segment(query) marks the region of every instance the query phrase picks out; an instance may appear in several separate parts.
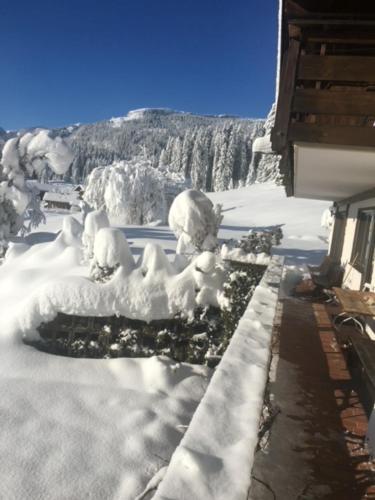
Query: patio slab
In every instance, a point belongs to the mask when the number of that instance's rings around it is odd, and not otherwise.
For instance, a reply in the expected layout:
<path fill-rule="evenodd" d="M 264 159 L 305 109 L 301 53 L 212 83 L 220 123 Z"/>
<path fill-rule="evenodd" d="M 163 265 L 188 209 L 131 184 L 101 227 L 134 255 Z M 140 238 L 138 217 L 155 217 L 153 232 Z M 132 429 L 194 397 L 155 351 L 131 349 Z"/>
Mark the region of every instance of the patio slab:
<path fill-rule="evenodd" d="M 277 409 L 277 416 L 273 422 L 265 449 L 257 451 L 253 471 L 253 479 L 248 499 L 259 500 L 325 499 L 352 500 L 375 497 L 375 483 L 374 468 L 365 446 L 365 437 L 368 422 L 366 413 L 356 390 L 358 385 L 349 372 L 344 354 L 339 344 L 340 340 L 332 327 L 331 315 L 338 312 L 337 307 L 293 297 L 287 297 L 279 301 L 273 341 L 273 355 L 268 388 L 273 409 Z"/>

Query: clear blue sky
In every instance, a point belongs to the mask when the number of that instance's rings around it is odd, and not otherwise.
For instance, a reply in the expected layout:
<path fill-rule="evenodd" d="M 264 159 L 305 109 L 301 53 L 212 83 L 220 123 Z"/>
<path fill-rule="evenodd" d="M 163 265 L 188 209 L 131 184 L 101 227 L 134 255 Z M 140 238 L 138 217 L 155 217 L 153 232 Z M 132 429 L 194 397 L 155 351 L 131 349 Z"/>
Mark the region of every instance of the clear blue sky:
<path fill-rule="evenodd" d="M 78 122 L 90 122 L 127 114 L 128 110 L 143 107 L 164 107 L 204 114 L 233 114 L 252 117 L 265 117 L 273 100 L 274 92 L 276 58 L 277 0 L 32 0 L 0 0 L 0 39 L 1 57 L 0 80 L 0 127 L 11 129 L 36 125 L 60 126 Z"/>

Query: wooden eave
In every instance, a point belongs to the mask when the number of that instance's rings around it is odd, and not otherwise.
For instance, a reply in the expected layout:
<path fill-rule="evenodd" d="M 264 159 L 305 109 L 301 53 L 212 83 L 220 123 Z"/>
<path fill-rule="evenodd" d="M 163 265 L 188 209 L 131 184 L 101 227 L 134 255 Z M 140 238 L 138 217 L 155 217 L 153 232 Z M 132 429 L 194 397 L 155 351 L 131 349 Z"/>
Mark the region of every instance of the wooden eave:
<path fill-rule="evenodd" d="M 282 168 L 288 193 L 293 195 L 293 143 L 299 142 L 371 148 L 375 147 L 375 2 L 362 0 L 323 1 L 286 0 L 283 4 L 281 43 L 282 55 L 277 108 L 274 128 L 271 133 L 271 140 L 274 151 L 282 156 Z"/>

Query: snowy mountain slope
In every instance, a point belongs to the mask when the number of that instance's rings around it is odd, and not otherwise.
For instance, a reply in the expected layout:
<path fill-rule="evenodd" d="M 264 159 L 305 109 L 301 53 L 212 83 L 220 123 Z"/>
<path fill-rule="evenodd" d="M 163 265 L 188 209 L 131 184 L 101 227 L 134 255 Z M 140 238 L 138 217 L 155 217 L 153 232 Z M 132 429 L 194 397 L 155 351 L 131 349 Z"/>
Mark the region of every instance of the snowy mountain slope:
<path fill-rule="evenodd" d="M 220 191 L 256 182 L 276 179 L 278 170 L 269 164 L 269 158 L 252 154 L 252 146 L 254 139 L 265 134 L 264 120 L 254 119 L 245 119 L 226 115 L 218 116 L 198 115 L 166 109 L 140 109 L 131 111 L 125 116 L 85 125 L 75 125 L 53 130 L 53 134 L 65 137 L 71 145 L 75 155 L 74 163 L 65 178 L 77 183 L 84 182 L 88 175 L 95 167 L 109 165 L 116 161 L 132 159 L 136 156 L 146 156 L 155 168 L 168 164 L 176 172 L 181 173 L 192 182 L 193 187 L 208 191 Z M 53 175 L 47 170 L 41 175 L 41 180 L 45 181 Z M 26 129 L 19 132 L 27 133 Z"/>

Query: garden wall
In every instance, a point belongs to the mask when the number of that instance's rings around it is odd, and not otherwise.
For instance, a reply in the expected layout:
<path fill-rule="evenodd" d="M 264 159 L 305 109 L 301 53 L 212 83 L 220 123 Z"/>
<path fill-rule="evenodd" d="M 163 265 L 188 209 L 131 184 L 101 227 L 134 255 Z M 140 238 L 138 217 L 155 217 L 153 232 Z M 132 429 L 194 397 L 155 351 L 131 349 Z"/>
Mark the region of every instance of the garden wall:
<path fill-rule="evenodd" d="M 175 450 L 165 476 L 153 498 L 157 500 L 204 500 L 246 500 L 251 479 L 251 471 L 258 439 L 258 432 L 269 368 L 273 324 L 283 268 L 283 258 L 274 256 L 254 294 L 206 391 L 179 446 Z"/>

